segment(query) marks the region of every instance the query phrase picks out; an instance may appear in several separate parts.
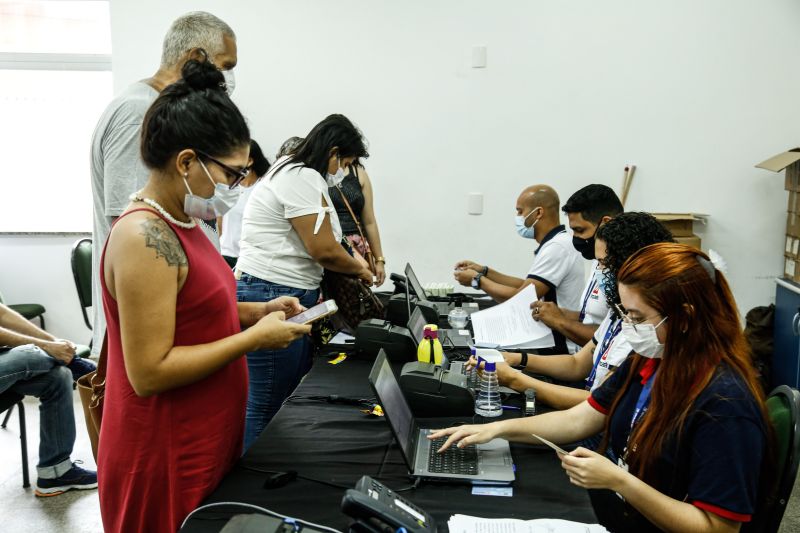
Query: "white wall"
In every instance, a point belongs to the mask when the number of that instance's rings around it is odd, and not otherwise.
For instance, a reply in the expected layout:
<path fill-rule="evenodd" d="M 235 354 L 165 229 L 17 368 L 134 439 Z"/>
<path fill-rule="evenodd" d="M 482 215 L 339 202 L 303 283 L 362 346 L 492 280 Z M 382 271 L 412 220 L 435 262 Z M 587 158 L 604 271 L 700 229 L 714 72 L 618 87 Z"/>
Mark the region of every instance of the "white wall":
<path fill-rule="evenodd" d="M 163 35 L 173 18 L 191 9 L 208 9 L 228 21 L 239 35 L 236 99 L 251 122 L 254 136 L 271 152 L 290 135 L 302 135 L 327 114 L 341 111 L 360 125 L 370 142 L 372 156 L 366 163 L 375 183 L 377 208 L 389 270 L 398 271 L 411 259 L 423 281 L 447 281 L 453 262 L 466 256 L 517 275 L 526 272 L 534 246 L 515 235 L 512 220 L 515 197 L 523 187 L 540 181 L 553 185 L 564 199 L 586 183 L 601 182 L 617 188 L 626 162 L 639 165 L 628 207 L 639 210 L 704 212 L 711 215 L 709 227 L 699 230 L 706 248 L 715 248 L 729 260 L 731 281 L 742 310 L 773 300 L 773 277 L 780 274 L 786 198 L 780 177 L 752 168 L 755 163 L 798 143 L 800 69 L 793 68 L 800 53 L 800 4 L 794 1 L 753 2 L 746 0 L 605 1 L 577 0 L 560 2 L 448 0 L 428 1 L 347 0 L 125 1 L 111 2 L 115 89 L 152 74 L 157 67 Z M 488 45 L 488 69 L 476 71 L 468 66 L 472 45 Z M 485 193 L 485 215 L 466 215 L 466 192 Z M 61 268 L 60 258 L 46 268 Z"/>
<path fill-rule="evenodd" d="M 84 323 L 70 264 L 70 253 L 73 243 L 82 237 L 78 235 L 61 236 L 55 235 L 50 236 L 0 235 L 0 252 L 2 256 L 0 263 L 0 288 L 6 304 L 35 303 L 43 305 L 46 309 L 45 317 L 47 331 L 58 337 L 68 338 L 78 343 L 89 344 L 91 333 Z"/>

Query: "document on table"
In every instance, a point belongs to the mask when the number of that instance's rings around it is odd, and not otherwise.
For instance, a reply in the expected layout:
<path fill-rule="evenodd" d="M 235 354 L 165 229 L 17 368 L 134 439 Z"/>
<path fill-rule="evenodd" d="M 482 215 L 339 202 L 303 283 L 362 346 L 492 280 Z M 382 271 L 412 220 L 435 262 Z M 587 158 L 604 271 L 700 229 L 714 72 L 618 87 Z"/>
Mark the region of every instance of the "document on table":
<path fill-rule="evenodd" d="M 535 285 L 531 284 L 510 299 L 493 307 L 472 314 L 471 319 L 473 327 L 475 344 L 479 347 L 524 348 L 545 348 L 555 345 L 550 328 L 540 322 L 533 320 L 531 313 L 530 304 L 537 300 Z"/>
<path fill-rule="evenodd" d="M 537 519 L 525 521 L 516 519 L 488 519 L 456 514 L 449 519 L 448 526 L 450 533 L 608 533 L 606 528 L 598 524 L 588 524 L 558 519 Z"/>

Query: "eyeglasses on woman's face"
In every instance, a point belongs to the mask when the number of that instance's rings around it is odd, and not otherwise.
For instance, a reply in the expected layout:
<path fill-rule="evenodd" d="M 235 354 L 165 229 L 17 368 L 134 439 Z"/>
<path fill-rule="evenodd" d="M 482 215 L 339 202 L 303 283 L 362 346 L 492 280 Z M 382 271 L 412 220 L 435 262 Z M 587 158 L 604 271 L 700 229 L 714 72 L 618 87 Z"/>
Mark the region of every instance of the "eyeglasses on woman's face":
<path fill-rule="evenodd" d="M 201 151 L 197 150 L 196 151 L 201 157 L 210 161 L 221 167 L 228 177 L 229 180 L 232 180 L 229 185 L 229 189 L 233 189 L 239 185 L 249 174 L 252 170 L 252 164 L 239 168 L 232 167 L 209 155 Z"/>

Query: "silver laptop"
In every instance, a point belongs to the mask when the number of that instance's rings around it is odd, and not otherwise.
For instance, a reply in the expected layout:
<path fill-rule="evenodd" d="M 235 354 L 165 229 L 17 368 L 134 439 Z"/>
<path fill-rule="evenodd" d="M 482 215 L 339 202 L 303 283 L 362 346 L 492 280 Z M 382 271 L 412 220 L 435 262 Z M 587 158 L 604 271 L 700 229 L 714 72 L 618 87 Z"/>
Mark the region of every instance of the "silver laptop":
<path fill-rule="evenodd" d="M 369 377 L 370 383 L 382 407 L 393 434 L 399 444 L 402 455 L 410 473 L 415 477 L 443 481 L 466 482 L 474 484 L 508 485 L 515 479 L 513 462 L 508 441 L 501 439 L 495 439 L 485 444 L 467 446 L 463 448 L 452 446 L 442 454 L 436 452 L 445 439 L 431 441 L 427 437 L 431 430 L 419 428 L 386 357 L 385 352 L 381 350 L 374 364 Z"/>

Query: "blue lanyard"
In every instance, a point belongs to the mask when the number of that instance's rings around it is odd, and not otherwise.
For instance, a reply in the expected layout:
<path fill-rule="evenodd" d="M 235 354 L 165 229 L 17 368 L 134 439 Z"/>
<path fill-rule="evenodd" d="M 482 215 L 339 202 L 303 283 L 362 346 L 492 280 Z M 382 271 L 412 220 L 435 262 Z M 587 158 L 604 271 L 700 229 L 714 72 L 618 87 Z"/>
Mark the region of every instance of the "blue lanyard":
<path fill-rule="evenodd" d="M 631 419 L 630 431 L 629 436 L 635 426 L 646 412 L 648 408 L 650 401 L 652 387 L 655 380 L 656 374 L 654 373 L 643 386 L 638 397 Z"/>
<path fill-rule="evenodd" d="M 598 366 L 601 360 L 610 349 L 613 341 L 620 332 L 622 324 L 622 320 L 620 317 L 616 322 L 610 324 L 606 331 L 597 356 L 595 359 L 592 370 L 586 380 L 586 389 L 590 390 L 594 383 L 596 376 Z"/>
<path fill-rule="evenodd" d="M 594 289 L 597 285 L 597 281 L 596 274 L 593 274 L 592 281 L 584 297 L 580 313 L 579 314 L 579 322 L 583 322 L 586 316 L 586 309 L 588 301 Z"/>

